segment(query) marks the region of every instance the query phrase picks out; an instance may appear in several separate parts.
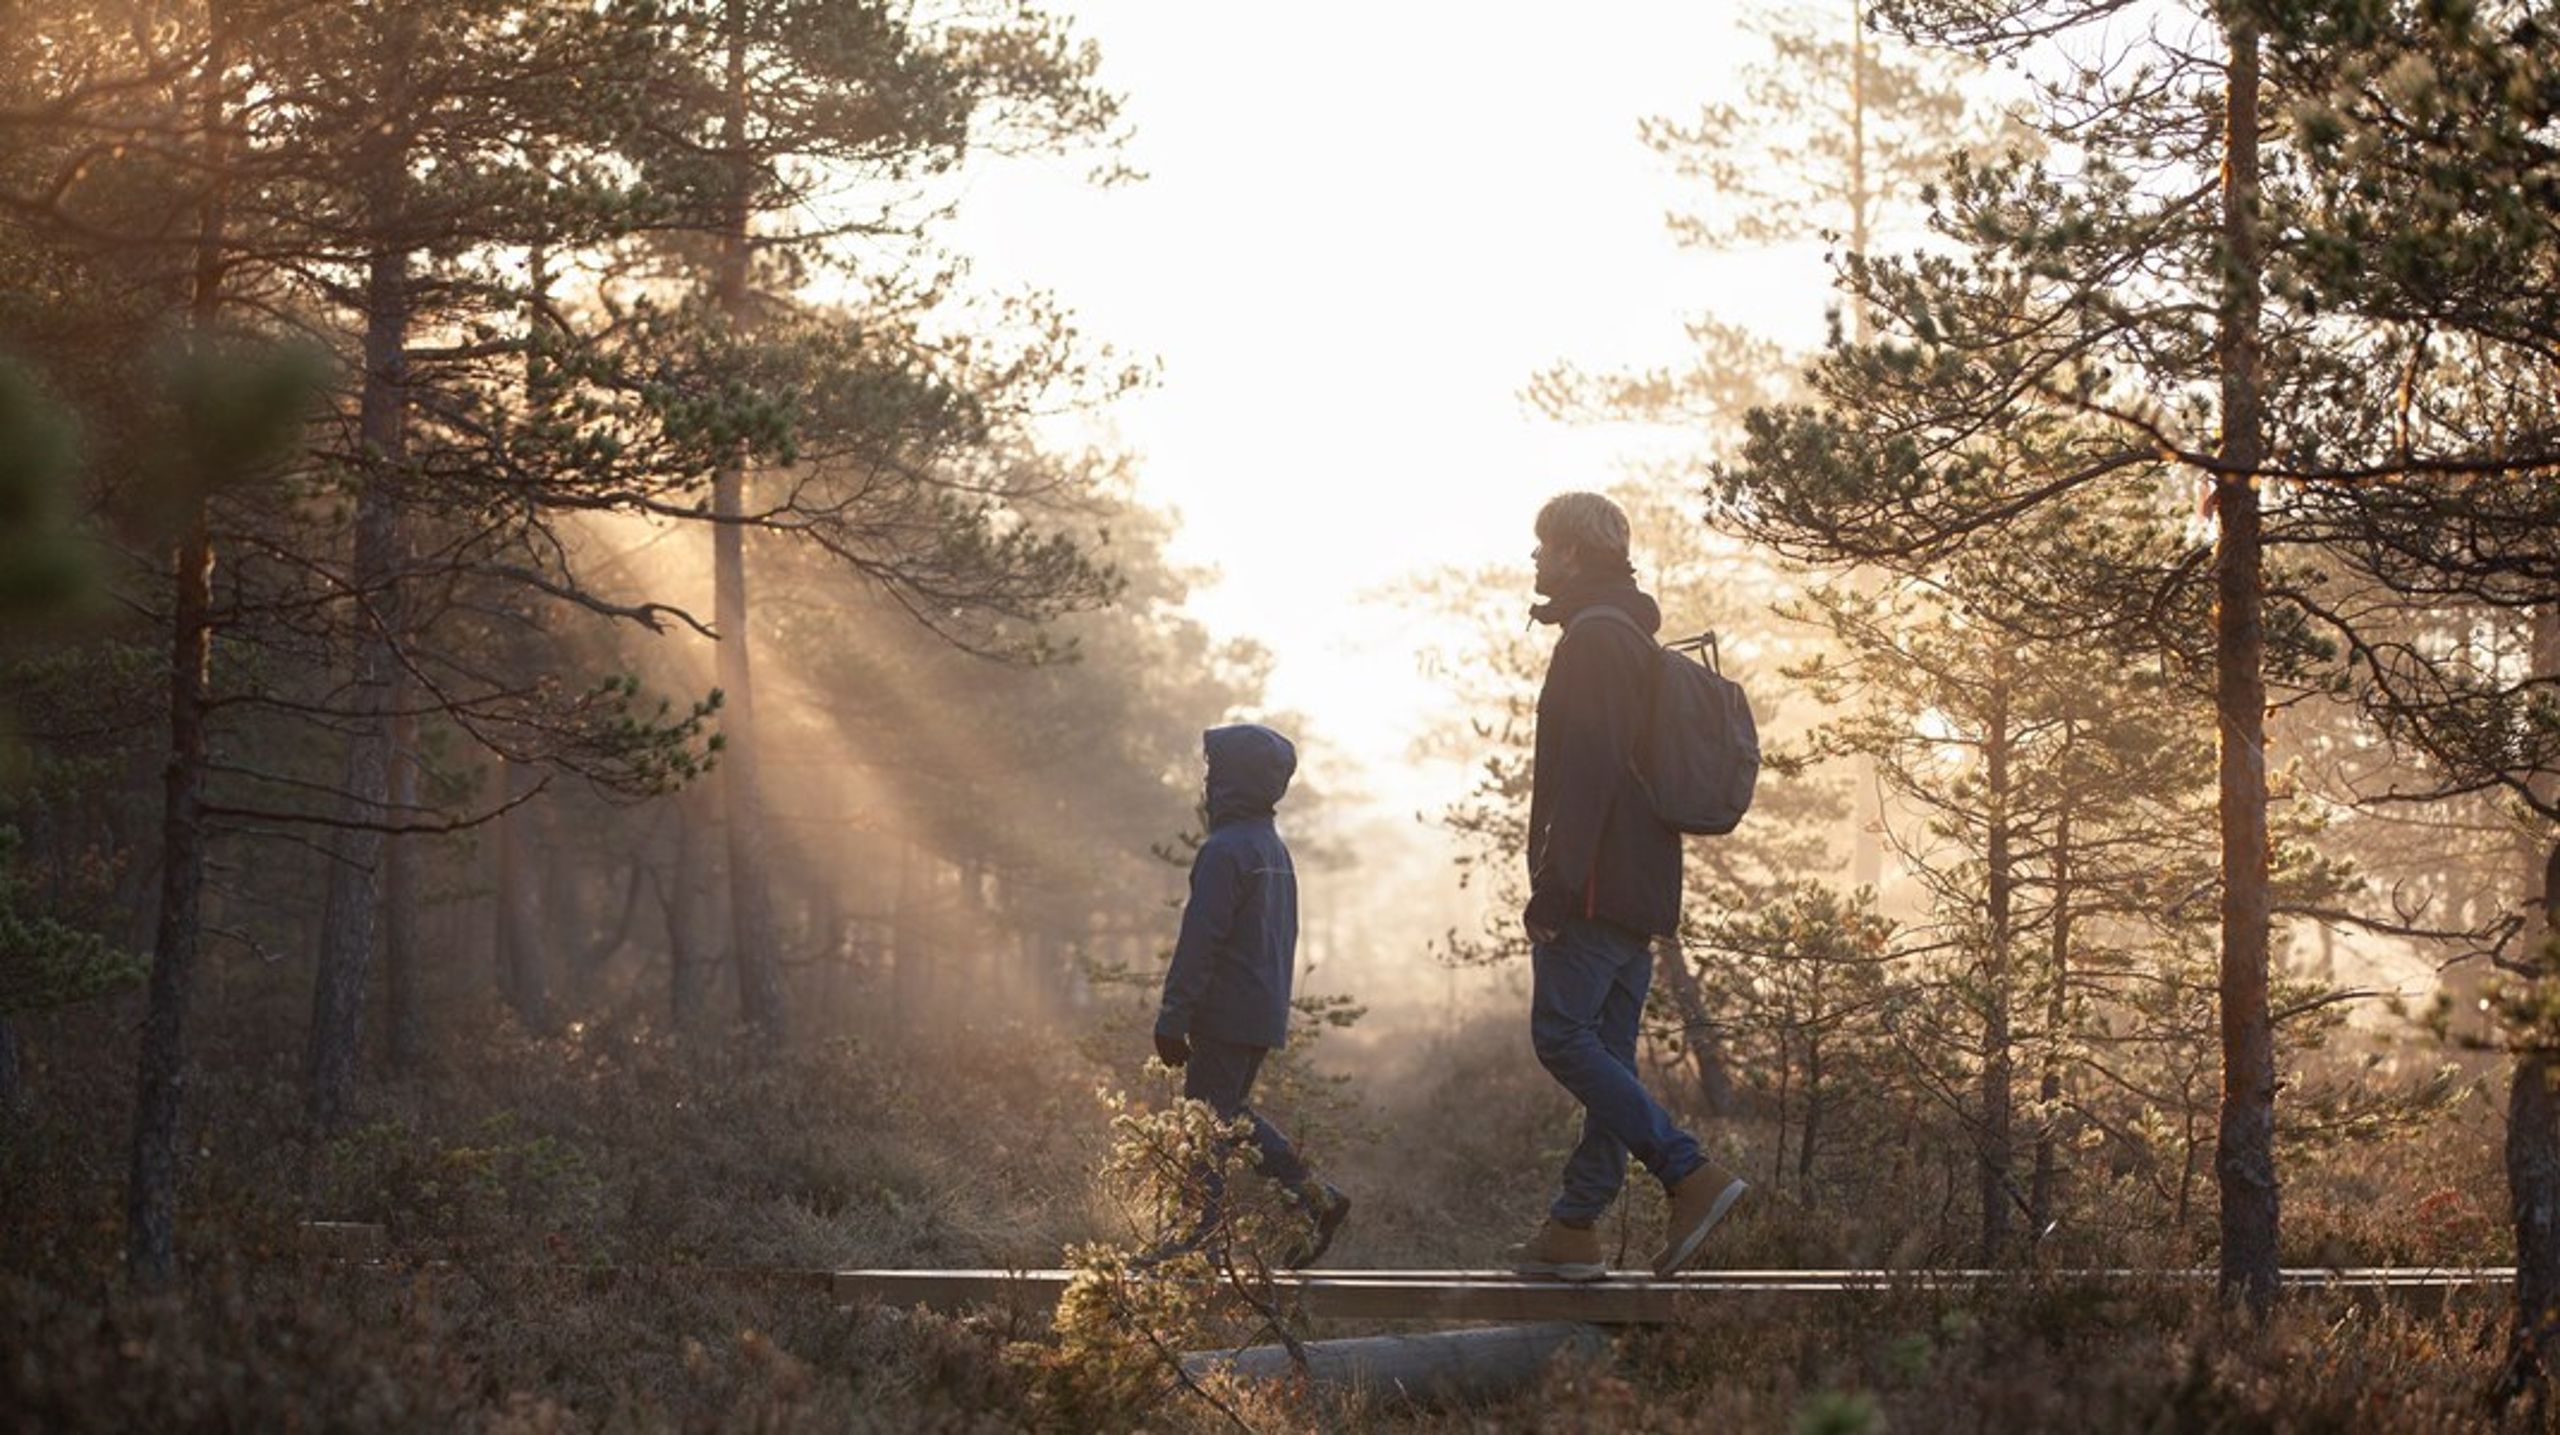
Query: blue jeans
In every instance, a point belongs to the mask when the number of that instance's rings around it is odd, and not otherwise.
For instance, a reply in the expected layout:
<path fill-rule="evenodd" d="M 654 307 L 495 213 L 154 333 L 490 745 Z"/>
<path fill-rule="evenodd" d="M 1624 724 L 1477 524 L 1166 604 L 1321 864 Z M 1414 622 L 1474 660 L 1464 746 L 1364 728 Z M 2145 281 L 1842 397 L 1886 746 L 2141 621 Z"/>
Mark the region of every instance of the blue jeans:
<path fill-rule="evenodd" d="M 1533 947 L 1532 1041 L 1541 1064 L 1585 1108 L 1582 1137 L 1563 1168 L 1561 1193 L 1550 1208 L 1554 1218 L 1579 1225 L 1595 1223 L 1621 1191 L 1630 1151 L 1668 1188 L 1704 1163 L 1696 1141 L 1674 1123 L 1638 1080 L 1635 1048 L 1653 967 L 1650 944 L 1637 934 L 1601 921 L 1571 918 L 1553 940 Z"/>
<path fill-rule="evenodd" d="M 1183 1096 L 1207 1103 L 1223 1121 L 1243 1115 L 1249 1119 L 1258 1156 L 1256 1170 L 1294 1192 L 1303 1186 L 1311 1173 L 1285 1136 L 1247 1103 L 1251 1087 L 1270 1049 L 1195 1035 L 1191 1041 L 1191 1055 L 1184 1072 Z M 1214 1173 L 1210 1173 L 1210 1194 L 1213 1200 L 1219 1193 Z"/>

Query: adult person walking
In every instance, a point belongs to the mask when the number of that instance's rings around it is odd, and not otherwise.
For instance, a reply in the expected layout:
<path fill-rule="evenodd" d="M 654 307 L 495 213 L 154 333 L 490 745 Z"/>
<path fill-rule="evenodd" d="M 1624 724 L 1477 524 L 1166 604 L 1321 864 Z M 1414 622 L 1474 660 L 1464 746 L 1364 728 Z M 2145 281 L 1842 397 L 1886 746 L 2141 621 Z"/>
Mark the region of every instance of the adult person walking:
<path fill-rule="evenodd" d="M 1657 682 L 1659 607 L 1634 581 L 1626 515 L 1604 495 L 1572 491 L 1549 500 L 1535 519 L 1535 620 L 1561 630 L 1539 696 L 1527 856 L 1532 890 L 1522 920 L 1533 947 L 1532 1041 L 1540 1063 L 1584 1108 L 1583 1136 L 1563 1167 L 1560 1191 L 1537 1233 L 1515 1253 L 1515 1272 L 1577 1280 L 1599 1279 L 1607 1270 L 1596 1223 L 1622 1190 L 1630 1152 L 1664 1184 L 1670 1208 L 1664 1243 L 1651 1264 L 1664 1277 L 1688 1265 L 1747 1184 L 1704 1158 L 1694 1137 L 1676 1125 L 1638 1079 L 1635 1045 L 1652 973 L 1652 938 L 1676 934 L 1682 891 L 1682 838 L 1657 819 L 1634 768 Z"/>

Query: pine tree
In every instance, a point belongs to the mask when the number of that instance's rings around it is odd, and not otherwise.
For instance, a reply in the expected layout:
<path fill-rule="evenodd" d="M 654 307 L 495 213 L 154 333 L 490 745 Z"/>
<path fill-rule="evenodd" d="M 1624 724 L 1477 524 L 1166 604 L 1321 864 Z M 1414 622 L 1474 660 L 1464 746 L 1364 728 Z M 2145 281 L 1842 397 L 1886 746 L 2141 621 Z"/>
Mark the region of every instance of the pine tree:
<path fill-rule="evenodd" d="M 2289 600 L 2270 609 L 2266 553 L 2316 540 L 2317 510 L 2380 471 L 2478 472 L 2510 462 L 2444 431 L 2423 461 L 2371 449 L 2389 411 L 2371 378 L 2384 367 L 2370 288 L 2312 285 L 2298 256 L 2320 248 L 2296 147 L 2262 115 L 2262 62 L 2271 44 L 2287 74 L 2315 24 L 2290 11 L 2279 26 L 2247 4 L 2193 17 L 2209 48 L 2140 41 L 2120 65 L 2067 65 L 2057 44 L 2091 42 L 2117 7 L 1980 7 L 1918 0 L 1879 8 L 1887 22 L 1919 38 L 2056 59 L 2037 122 L 2074 161 L 2068 168 L 2022 156 L 1955 167 L 1938 196 L 1936 225 L 1958 252 L 1849 262 L 1848 284 L 1875 307 L 1878 340 L 1834 348 L 1813 379 L 1821 401 L 1756 414 L 1746 455 L 1715 484 L 1726 519 L 1807 559 L 1922 564 L 2074 492 L 2137 483 L 2164 459 L 2192 474 L 2204 495 L 2212 542 L 2149 574 L 2118 574 L 2112 624 L 2158 629 L 2211 579 L 2211 627 L 2165 633 L 2167 650 L 2213 663 L 2220 740 L 2222 1116 L 2215 1168 L 2222 1199 L 2222 1278 L 2262 1311 L 2275 1293 L 2277 1215 L 2266 739 L 2267 677 L 2317 653 L 2306 609 Z M 1983 433 L 2058 420 L 2095 421 L 2023 466 Z"/>
<path fill-rule="evenodd" d="M 710 521 L 725 744 L 722 783 L 732 953 L 746 1022 L 769 1039 L 785 1031 L 755 713 L 747 559 L 750 528 L 780 529 L 820 546 L 923 623 L 964 643 L 986 617 L 1035 619 L 1094 602 L 1109 582 L 1071 545 L 1020 520 L 1039 509 L 1038 484 L 992 442 L 1034 396 L 1089 378 L 1052 314 L 1018 315 L 1031 331 L 1010 353 L 1001 334 L 937 340 L 939 290 L 949 277 L 909 261 L 865 269 L 856 243 L 897 249 L 918 234 L 922 179 L 947 172 L 975 147 L 1063 147 L 1107 138 L 1117 101 L 1093 81 L 1097 55 L 1049 14 L 1026 8 L 1002 16 L 874 0 L 689 0 L 647 12 L 662 45 L 654 101 L 629 151 L 676 210 L 658 254 L 687 291 L 668 328 L 634 337 L 676 341 L 676 348 L 634 346 L 622 372 L 685 375 L 678 383 L 635 382 L 643 413 L 694 467 L 649 506 L 658 513 Z M 812 302 L 805 290 L 820 273 L 850 282 L 861 300 L 845 307 Z M 758 470 L 770 471 L 771 497 L 750 499 Z"/>

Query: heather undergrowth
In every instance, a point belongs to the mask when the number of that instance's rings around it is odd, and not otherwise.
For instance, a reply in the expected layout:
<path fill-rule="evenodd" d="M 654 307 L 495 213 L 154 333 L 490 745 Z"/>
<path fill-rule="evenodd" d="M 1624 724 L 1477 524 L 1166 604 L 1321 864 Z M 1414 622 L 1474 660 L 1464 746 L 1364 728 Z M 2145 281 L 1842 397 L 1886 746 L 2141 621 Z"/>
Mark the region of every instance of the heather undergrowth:
<path fill-rule="evenodd" d="M 0 1405 L 12 1429 L 989 1429 L 1522 1430 L 2436 1430 L 2481 1428 L 2503 1338 L 2503 1310 L 2474 1303 L 2433 1311 L 2298 1299 L 2260 1330 L 2186 1291 L 2096 1292 L 2064 1282 L 1966 1298 L 1906 1290 L 1846 1300 L 1707 1305 L 1682 1325 L 1626 1335 L 1605 1362 L 1559 1368 L 1535 1393 L 1462 1411 L 1408 1410 L 1374 1397 L 1179 1379 L 1166 1355 L 1259 1334 L 1268 1325 L 1233 1307 L 1123 1309 L 1097 1333 L 1022 1312 L 945 1316 L 840 1307 L 822 1285 L 737 1269 L 1112 1264 L 1151 1235 L 1126 1182 L 1106 1179 L 1116 1133 L 1177 1118 L 1169 1083 L 1104 1033 L 1025 1024 L 809 1044 L 763 1060 L 609 1023 L 541 1039 L 501 1029 L 407 1079 L 380 1081 L 358 1125 L 325 1144 L 302 1138 L 292 1060 L 210 1032 L 193 1101 L 182 1289 L 154 1299 L 124 1289 L 118 1273 L 123 1089 L 111 1042 L 66 1020 L 45 1034 L 40 1102 L 0 1155 Z M 1484 1268 L 1536 1219 L 1576 1118 L 1501 1013 L 1417 1041 L 1380 1043 L 1281 1074 L 1270 1106 L 1359 1207 L 1329 1265 Z M 2493 1134 L 2479 1100 L 2375 1144 L 2302 1149 L 2286 1170 L 2288 1260 L 2304 1264 L 2454 1264 L 2503 1260 Z M 1807 1190 L 1772 1180 L 1715 1244 L 1714 1265 L 1961 1264 L 1962 1228 L 1907 1171 L 1848 1169 Z M 2101 1222 L 2027 1264 L 2209 1262 L 2210 1212 L 2185 1227 Z M 296 1230 L 309 1219 L 378 1223 L 387 1236 L 378 1264 L 315 1260 Z M 1751 1114 L 1702 1126 L 1719 1155 L 1759 1175 L 1772 1135 Z M 1639 1180 L 1609 1230 L 1633 1260 L 1650 1247 L 1658 1197 Z M 2073 1202 L 2126 1201 L 2091 1171 Z M 1358 1333 L 1340 1324 L 1297 1324 L 1297 1337 Z"/>

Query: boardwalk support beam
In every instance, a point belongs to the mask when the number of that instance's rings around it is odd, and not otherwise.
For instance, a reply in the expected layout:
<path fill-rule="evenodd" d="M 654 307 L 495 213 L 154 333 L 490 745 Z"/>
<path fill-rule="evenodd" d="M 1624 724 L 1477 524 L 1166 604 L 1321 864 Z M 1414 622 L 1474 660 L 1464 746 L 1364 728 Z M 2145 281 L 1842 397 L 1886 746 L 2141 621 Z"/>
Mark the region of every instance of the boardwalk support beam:
<path fill-rule="evenodd" d="M 1603 1328 L 1585 1323 L 1560 1321 L 1527 1325 L 1304 1342 L 1307 1378 L 1314 1387 L 1429 1405 L 1497 1399 L 1532 1388 L 1559 1358 L 1594 1359 L 1610 1350 L 1610 1337 Z M 1193 1353 L 1183 1358 L 1185 1372 L 1197 1379 L 1217 1372 L 1243 1380 L 1288 1379 L 1297 1368 L 1284 1346 L 1257 1346 L 1236 1350 Z"/>

